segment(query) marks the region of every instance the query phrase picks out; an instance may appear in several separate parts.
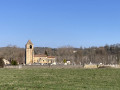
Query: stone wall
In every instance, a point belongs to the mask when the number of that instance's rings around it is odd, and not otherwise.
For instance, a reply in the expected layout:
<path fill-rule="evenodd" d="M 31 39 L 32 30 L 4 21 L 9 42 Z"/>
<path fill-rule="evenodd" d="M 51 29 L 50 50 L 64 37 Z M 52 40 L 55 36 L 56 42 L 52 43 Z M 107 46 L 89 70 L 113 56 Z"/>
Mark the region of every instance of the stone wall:
<path fill-rule="evenodd" d="M 11 68 L 16 69 L 20 69 L 24 67 L 21 65 L 15 65 L 17 66 L 10 65 L 6 65 L 8 66 L 4 66 L 4 68 L 9 68 L 13 69 Z"/>
<path fill-rule="evenodd" d="M 99 67 L 95 64 L 86 64 L 85 63 L 84 68 L 92 68 L 90 69 L 94 68 L 98 68 Z"/>

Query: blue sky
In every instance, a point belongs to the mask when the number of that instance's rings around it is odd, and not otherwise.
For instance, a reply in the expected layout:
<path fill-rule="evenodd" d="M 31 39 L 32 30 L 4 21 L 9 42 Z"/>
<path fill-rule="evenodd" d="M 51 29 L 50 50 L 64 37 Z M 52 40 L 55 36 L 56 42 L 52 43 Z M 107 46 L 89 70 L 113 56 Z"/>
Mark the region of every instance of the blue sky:
<path fill-rule="evenodd" d="M 19 47 L 24 47 L 26 43 L 29 39 L 33 42 L 35 46 L 44 47 L 57 47 L 69 45 L 74 47 L 78 47 L 83 46 L 83 47 L 96 46 L 103 46 L 107 44 L 113 44 L 120 43 L 120 4 L 120 0 L 0 0 L 0 47 L 4 47 L 8 45 L 16 45 Z"/>

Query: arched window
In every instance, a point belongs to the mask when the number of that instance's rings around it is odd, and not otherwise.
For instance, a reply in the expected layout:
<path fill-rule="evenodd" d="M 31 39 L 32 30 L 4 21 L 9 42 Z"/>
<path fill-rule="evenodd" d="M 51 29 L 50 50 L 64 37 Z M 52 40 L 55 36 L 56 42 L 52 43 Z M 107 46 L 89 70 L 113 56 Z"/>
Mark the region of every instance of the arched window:
<path fill-rule="evenodd" d="M 30 45 L 30 49 L 32 49 L 32 45 Z"/>

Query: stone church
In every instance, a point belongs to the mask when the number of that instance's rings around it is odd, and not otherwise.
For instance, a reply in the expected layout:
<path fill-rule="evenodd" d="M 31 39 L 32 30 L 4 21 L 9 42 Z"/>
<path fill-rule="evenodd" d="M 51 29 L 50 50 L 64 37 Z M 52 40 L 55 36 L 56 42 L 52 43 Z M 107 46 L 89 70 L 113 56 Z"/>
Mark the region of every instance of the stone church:
<path fill-rule="evenodd" d="M 33 43 L 29 40 L 26 45 L 25 48 L 26 49 L 25 52 L 25 64 L 31 65 L 32 64 L 43 64 L 41 65 L 48 64 L 52 64 L 56 63 L 56 58 L 53 56 L 49 56 L 38 54 L 40 55 L 35 55 L 34 52 L 34 47 Z"/>

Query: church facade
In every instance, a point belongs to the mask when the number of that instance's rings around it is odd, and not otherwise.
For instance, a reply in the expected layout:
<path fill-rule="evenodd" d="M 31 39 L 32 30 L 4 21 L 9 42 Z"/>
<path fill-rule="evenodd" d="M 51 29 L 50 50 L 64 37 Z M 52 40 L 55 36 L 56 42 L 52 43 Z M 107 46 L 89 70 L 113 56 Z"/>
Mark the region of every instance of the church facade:
<path fill-rule="evenodd" d="M 26 45 L 25 48 L 25 64 L 31 65 L 32 64 L 38 63 L 43 65 L 44 64 L 52 64 L 56 63 L 56 58 L 54 56 L 40 55 L 42 54 L 36 55 L 34 53 L 34 47 L 33 43 L 29 40 Z"/>

